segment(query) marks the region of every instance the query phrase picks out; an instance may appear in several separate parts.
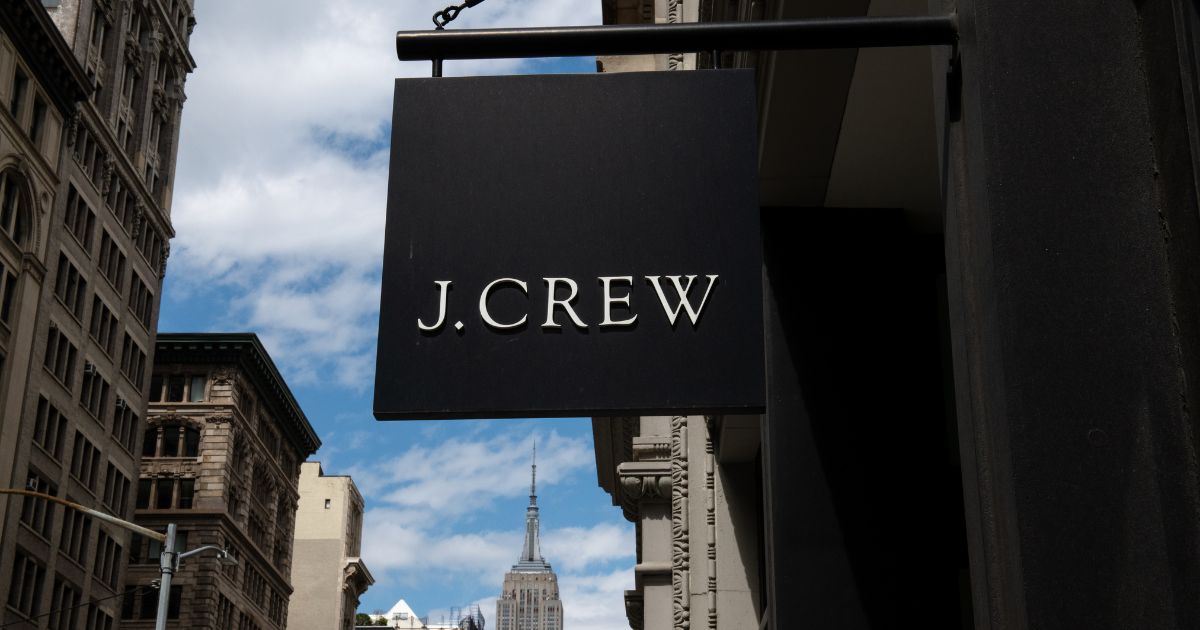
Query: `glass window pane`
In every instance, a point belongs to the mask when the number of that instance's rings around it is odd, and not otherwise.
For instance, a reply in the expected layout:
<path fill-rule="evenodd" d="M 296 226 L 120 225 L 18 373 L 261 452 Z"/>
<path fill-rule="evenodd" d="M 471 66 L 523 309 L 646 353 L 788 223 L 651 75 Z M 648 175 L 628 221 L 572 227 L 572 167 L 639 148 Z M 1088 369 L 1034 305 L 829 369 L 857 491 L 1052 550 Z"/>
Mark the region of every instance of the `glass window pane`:
<path fill-rule="evenodd" d="M 161 402 L 162 398 L 163 377 L 160 375 L 153 375 L 149 393 L 149 402 Z"/>
<path fill-rule="evenodd" d="M 145 509 L 149 508 L 152 480 L 148 479 L 140 479 L 138 483 L 136 506 L 139 509 Z"/>
<path fill-rule="evenodd" d="M 155 506 L 156 509 L 167 509 L 171 508 L 174 479 L 158 479 L 156 491 Z"/>
<path fill-rule="evenodd" d="M 179 453 L 179 449 L 180 427 L 176 425 L 163 426 L 163 436 L 162 451 L 161 455 L 164 457 L 176 457 Z"/>
<path fill-rule="evenodd" d="M 167 402 L 183 402 L 185 380 L 183 376 L 172 376 L 168 378 L 167 393 Z"/>
<path fill-rule="evenodd" d="M 201 402 L 205 400 L 206 376 L 201 375 L 197 376 L 192 376 L 190 380 L 189 397 L 189 402 Z"/>
<path fill-rule="evenodd" d="M 181 509 L 190 509 L 192 505 L 195 483 L 194 479 L 184 479 L 180 481 L 180 495 L 178 507 Z"/>
<path fill-rule="evenodd" d="M 153 457 L 156 455 L 157 439 L 158 430 L 156 426 L 145 430 L 142 453 L 143 457 Z"/>
<path fill-rule="evenodd" d="M 184 455 L 188 457 L 194 457 L 198 456 L 198 450 L 200 435 L 196 429 L 188 428 L 185 431 Z"/>

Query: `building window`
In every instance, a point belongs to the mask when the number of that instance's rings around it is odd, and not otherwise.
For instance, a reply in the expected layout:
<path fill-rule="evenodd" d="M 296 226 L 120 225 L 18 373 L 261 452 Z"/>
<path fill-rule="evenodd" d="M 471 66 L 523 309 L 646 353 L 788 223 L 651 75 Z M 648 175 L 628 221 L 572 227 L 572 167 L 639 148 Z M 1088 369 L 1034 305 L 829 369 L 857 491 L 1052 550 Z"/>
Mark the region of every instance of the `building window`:
<path fill-rule="evenodd" d="M 86 281 L 64 253 L 60 253 L 55 288 L 55 293 L 59 300 L 74 317 L 78 320 L 82 318 L 84 303 L 87 287 Z"/>
<path fill-rule="evenodd" d="M 82 566 L 86 559 L 91 529 L 92 519 L 84 513 L 76 510 L 65 510 L 59 548 L 60 552 Z"/>
<path fill-rule="evenodd" d="M 104 496 L 103 501 L 115 515 L 123 515 L 126 508 L 127 500 L 130 487 L 130 480 L 111 462 L 107 465 Z"/>
<path fill-rule="evenodd" d="M 149 402 L 167 402 L 171 403 L 190 402 L 204 402 L 206 398 L 207 375 L 170 375 L 154 374 L 150 385 L 149 396 Z"/>
<path fill-rule="evenodd" d="M 146 354 L 129 333 L 125 333 L 122 347 L 121 370 L 130 380 L 138 391 L 142 391 L 146 360 Z"/>
<path fill-rule="evenodd" d="M 144 478 L 139 480 L 136 507 L 140 509 L 191 509 L 193 505 L 195 486 L 195 478 L 177 478 L 161 477 L 154 479 L 148 479 Z"/>
<path fill-rule="evenodd" d="M 80 601 L 80 590 L 60 575 L 56 575 L 51 598 L 48 630 L 72 630 L 76 628 L 74 621 Z"/>
<path fill-rule="evenodd" d="M 126 399 L 118 398 L 115 405 L 112 426 L 112 437 L 130 453 L 134 453 L 136 429 L 139 419 Z"/>
<path fill-rule="evenodd" d="M 12 241 L 19 245 L 24 244 L 28 227 L 28 218 L 23 195 L 20 190 L 20 180 L 13 170 L 9 169 L 0 174 L 0 231 L 7 235 Z"/>
<path fill-rule="evenodd" d="M 42 133 L 44 129 L 46 116 L 48 108 L 46 102 L 39 96 L 35 96 L 29 132 L 29 136 L 32 143 L 36 146 L 40 144 Z"/>
<path fill-rule="evenodd" d="M 138 509 L 148 509 L 150 505 L 150 497 L 152 492 L 153 480 L 144 478 L 139 479 L 135 507 Z"/>
<path fill-rule="evenodd" d="M 331 503 L 332 503 L 331 499 L 325 499 L 324 502 L 324 508 L 327 509 L 331 509 Z"/>
<path fill-rule="evenodd" d="M 25 496 L 23 499 L 20 520 L 32 530 L 48 541 L 51 537 L 54 508 L 55 504 L 40 498 Z M 57 497 L 58 487 L 36 471 L 30 469 L 27 476 L 25 489 Z"/>
<path fill-rule="evenodd" d="M 85 630 L 112 630 L 114 625 L 114 620 L 113 616 L 103 609 L 99 607 L 96 603 L 91 603 L 88 609 Z"/>
<path fill-rule="evenodd" d="M 100 456 L 99 451 L 78 429 L 75 434 L 74 447 L 71 465 L 71 475 L 94 494 L 96 490 L 96 485 Z"/>
<path fill-rule="evenodd" d="M 103 417 L 102 412 L 107 407 L 110 385 L 97 371 L 94 364 L 87 362 L 85 366 L 79 402 L 92 416 L 99 420 Z"/>
<path fill-rule="evenodd" d="M 43 396 L 39 396 L 36 414 L 33 439 L 38 445 L 56 460 L 61 461 L 67 425 L 67 419 Z"/>
<path fill-rule="evenodd" d="M 129 293 L 129 305 L 140 322 L 149 330 L 151 326 L 151 319 L 153 308 L 153 295 L 139 276 L 135 273 L 132 280 Z"/>
<path fill-rule="evenodd" d="M 113 355 L 116 331 L 118 325 L 117 318 L 96 293 L 93 298 L 89 334 L 104 352 L 111 357 Z"/>
<path fill-rule="evenodd" d="M 44 566 L 28 556 L 23 550 L 17 549 L 9 591 L 8 603 L 10 607 L 26 617 L 33 617 L 39 615 L 43 584 L 45 577 L 45 571 Z"/>
<path fill-rule="evenodd" d="M 4 262 L 0 259 L 0 322 L 7 326 L 11 325 L 11 318 L 13 299 L 16 292 L 17 284 L 17 276 L 10 270 L 5 268 Z"/>
<path fill-rule="evenodd" d="M 74 344 L 52 323 L 47 342 L 44 361 L 44 366 L 70 391 L 72 384 L 74 366 L 77 354 L 77 350 Z"/>
<path fill-rule="evenodd" d="M 22 69 L 16 68 L 14 71 L 14 77 L 10 93 L 9 110 L 12 116 L 19 121 L 20 114 L 28 87 L 29 79 Z"/>
<path fill-rule="evenodd" d="M 64 224 L 84 250 L 90 254 L 96 217 L 93 211 L 78 193 L 75 187 L 72 183 L 69 187 Z"/>
<path fill-rule="evenodd" d="M 98 262 L 98 266 L 113 287 L 119 291 L 123 289 L 123 280 L 126 263 L 126 257 L 107 230 L 102 230 L 101 242 Z"/>
<path fill-rule="evenodd" d="M 202 375 L 194 375 L 190 377 L 188 398 L 189 402 L 203 402 L 205 399 L 205 389 L 207 381 L 207 377 Z"/>
<path fill-rule="evenodd" d="M 122 547 L 101 528 L 93 570 L 93 576 L 114 590 L 118 588 L 119 582 L 120 559 L 123 553 Z"/>
<path fill-rule="evenodd" d="M 199 431 L 192 427 L 172 423 L 148 428 L 144 434 L 143 451 L 143 457 L 186 457 L 193 458 L 198 456 L 200 437 Z"/>

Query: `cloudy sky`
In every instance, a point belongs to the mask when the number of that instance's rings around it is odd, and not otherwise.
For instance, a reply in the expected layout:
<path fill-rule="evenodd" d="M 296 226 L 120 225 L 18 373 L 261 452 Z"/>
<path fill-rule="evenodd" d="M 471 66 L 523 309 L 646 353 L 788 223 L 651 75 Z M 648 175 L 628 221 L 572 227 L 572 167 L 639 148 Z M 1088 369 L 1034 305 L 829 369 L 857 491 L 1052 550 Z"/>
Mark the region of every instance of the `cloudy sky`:
<path fill-rule="evenodd" d="M 447 0 L 200 0 L 190 47 L 199 68 L 188 79 L 173 211 L 175 230 L 160 322 L 161 331 L 254 331 L 260 335 L 325 444 L 316 457 L 330 474 L 352 474 L 367 499 L 364 556 L 377 581 L 365 596 L 361 610 L 387 609 L 401 596 L 420 614 L 437 618 L 452 606 L 480 605 L 490 623 L 504 571 L 517 560 L 527 500 L 530 446 L 537 439 L 544 553 L 559 574 L 569 630 L 610 630 L 624 618 L 622 591 L 632 587 L 633 531 L 596 485 L 589 422 L 585 419 L 377 423 L 370 415 L 384 220 L 388 135 L 394 77 L 428 76 L 429 63 L 400 63 L 394 55 L 394 31 L 431 28 L 430 18 Z M 490 0 L 464 12 L 452 27 L 599 24 L 600 0 Z M 592 71 L 592 59 L 446 62 L 446 75 Z"/>

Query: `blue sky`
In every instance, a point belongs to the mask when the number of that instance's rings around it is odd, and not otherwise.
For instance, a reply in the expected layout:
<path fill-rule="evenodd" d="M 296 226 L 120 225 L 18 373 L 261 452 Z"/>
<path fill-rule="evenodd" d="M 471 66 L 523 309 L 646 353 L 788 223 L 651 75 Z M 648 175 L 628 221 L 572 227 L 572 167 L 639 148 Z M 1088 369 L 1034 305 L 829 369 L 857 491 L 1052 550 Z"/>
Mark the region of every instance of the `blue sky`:
<path fill-rule="evenodd" d="M 429 63 L 400 63 L 394 57 L 394 31 L 429 28 L 431 13 L 445 6 L 446 0 L 275 0 L 258 2 L 199 2 L 191 48 L 199 68 L 188 79 L 172 213 L 176 231 L 163 294 L 160 331 L 254 331 L 260 335 L 324 443 L 316 458 L 329 474 L 352 474 L 367 500 L 363 557 L 378 581 L 365 595 L 361 610 L 387 609 L 401 596 L 420 614 L 438 617 L 450 607 L 479 604 L 490 621 L 503 574 L 519 553 L 528 490 L 530 445 L 539 444 L 539 492 L 543 518 L 543 551 L 559 572 L 568 629 L 610 629 L 624 617 L 622 591 L 632 587 L 633 530 L 596 484 L 588 419 L 376 423 L 370 415 L 382 248 L 389 122 L 394 77 L 428 76 Z M 600 0 L 490 0 L 464 12 L 453 28 L 599 24 Z M 447 61 L 446 75 L 594 71 L 593 59 Z"/>

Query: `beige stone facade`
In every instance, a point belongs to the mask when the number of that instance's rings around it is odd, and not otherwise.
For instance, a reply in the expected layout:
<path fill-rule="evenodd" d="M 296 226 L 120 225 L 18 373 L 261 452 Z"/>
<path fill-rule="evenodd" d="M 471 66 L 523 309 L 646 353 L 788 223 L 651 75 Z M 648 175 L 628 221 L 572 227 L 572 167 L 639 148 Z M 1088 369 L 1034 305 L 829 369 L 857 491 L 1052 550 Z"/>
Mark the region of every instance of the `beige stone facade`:
<path fill-rule="evenodd" d="M 62 2 L 15 1 L 0 3 L 0 238 L 0 462 L 0 487 L 29 487 L 125 517 L 131 517 L 138 462 L 137 441 L 145 415 L 161 285 L 172 227 L 169 212 L 184 81 L 195 65 L 187 50 L 192 12 L 190 0 L 66 0 Z M 0 502 L 0 590 L 10 595 L 0 618 L 4 623 L 28 620 L 25 627 L 109 629 L 119 626 L 119 599 L 130 536 L 127 531 L 32 500 Z M 99 603 L 69 608 L 94 599 Z"/>
<path fill-rule="evenodd" d="M 758 417 L 648 416 L 592 419 L 599 483 L 636 527 L 635 589 L 625 593 L 627 622 L 634 630 L 667 630 L 673 628 L 758 628 L 762 611 L 760 576 L 762 569 L 758 497 L 760 478 L 757 461 Z"/>
<path fill-rule="evenodd" d="M 173 581 L 169 627 L 196 629 L 253 628 L 286 628 L 291 591 L 292 555 L 301 462 L 319 447 L 317 436 L 255 334 L 160 334 L 157 345 L 149 417 L 139 445 L 142 458 L 136 491 L 136 523 L 162 532 L 169 522 L 178 525 L 179 552 L 210 544 L 228 550 L 238 561 L 237 567 L 222 566 L 211 553 L 186 559 Z M 130 548 L 129 586 L 149 584 L 158 578 L 158 544 L 135 538 Z M 157 592 L 141 588 L 123 600 L 123 628 L 153 628 Z"/>
<path fill-rule="evenodd" d="M 319 462 L 306 462 L 301 465 L 292 572 L 295 589 L 289 608 L 289 630 L 352 630 L 359 599 L 374 580 L 360 556 L 364 506 L 364 500 L 350 476 L 324 475 Z"/>

